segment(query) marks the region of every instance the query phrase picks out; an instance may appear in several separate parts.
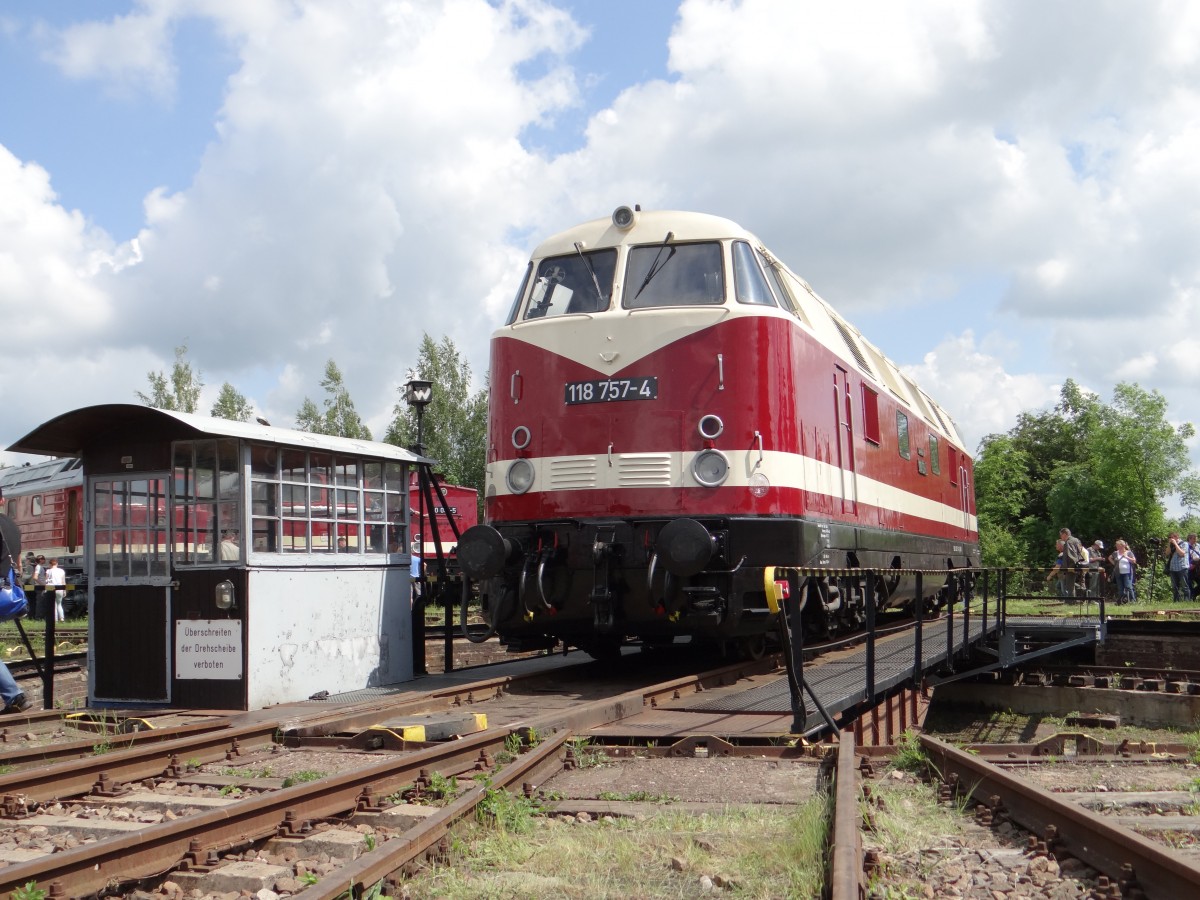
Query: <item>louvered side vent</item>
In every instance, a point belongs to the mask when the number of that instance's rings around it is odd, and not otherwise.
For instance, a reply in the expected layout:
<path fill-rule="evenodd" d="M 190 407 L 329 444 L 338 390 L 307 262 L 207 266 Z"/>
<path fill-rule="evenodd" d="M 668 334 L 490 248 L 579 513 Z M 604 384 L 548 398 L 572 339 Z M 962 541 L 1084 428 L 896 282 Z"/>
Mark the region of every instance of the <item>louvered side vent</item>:
<path fill-rule="evenodd" d="M 928 403 L 933 412 L 936 417 L 938 422 L 944 433 L 948 435 L 952 433 L 944 417 L 943 417 L 941 409 L 934 403 Z"/>
<path fill-rule="evenodd" d="M 922 393 L 913 381 L 906 377 L 905 380 L 907 384 L 911 395 L 913 399 L 913 406 L 919 412 L 929 421 L 933 421 L 934 417 L 929 405 L 926 401 Z"/>
<path fill-rule="evenodd" d="M 597 487 L 597 461 L 595 457 L 572 457 L 574 458 L 553 460 L 550 465 L 549 488 L 556 490 L 587 489 Z"/>
<path fill-rule="evenodd" d="M 873 376 L 873 371 L 854 336 L 846 325 L 839 319 L 834 316 L 833 320 L 849 350 L 863 372 Z"/>
<path fill-rule="evenodd" d="M 618 459 L 618 484 L 624 487 L 646 487 L 669 486 L 678 482 L 674 472 L 673 458 L 672 454 L 621 454 Z"/>

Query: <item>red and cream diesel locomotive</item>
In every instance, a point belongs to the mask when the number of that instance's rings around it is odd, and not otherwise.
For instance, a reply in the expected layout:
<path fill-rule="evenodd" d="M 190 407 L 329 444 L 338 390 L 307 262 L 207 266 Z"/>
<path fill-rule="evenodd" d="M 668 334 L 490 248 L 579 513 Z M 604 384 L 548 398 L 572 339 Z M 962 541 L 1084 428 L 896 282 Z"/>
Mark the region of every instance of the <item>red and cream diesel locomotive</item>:
<path fill-rule="evenodd" d="M 506 322 L 492 337 L 485 523 L 464 533 L 458 554 L 465 573 L 479 584 L 486 615 L 512 651 L 568 643 L 600 656 L 614 651 L 627 636 L 657 643 L 681 635 L 755 645 L 775 618 L 768 598 L 771 567 L 825 567 L 830 575 L 808 575 L 798 585 L 805 628 L 822 635 L 853 629 L 863 622 L 866 579 L 845 578 L 845 568 L 948 570 L 980 564 L 971 461 L 948 414 L 751 234 L 731 221 L 708 214 L 618 208 L 610 218 L 585 223 L 548 239 L 535 250 Z M 899 572 L 875 582 L 879 608 L 914 603 L 916 577 Z M 925 576 L 923 603 L 937 603 L 943 583 Z"/>
<path fill-rule="evenodd" d="M 8 517 L 19 532 L 21 551 L 58 560 L 70 580 L 78 581 L 85 571 L 83 548 L 84 536 L 83 502 L 83 473 L 80 459 L 64 458 L 0 469 L 0 514 Z"/>

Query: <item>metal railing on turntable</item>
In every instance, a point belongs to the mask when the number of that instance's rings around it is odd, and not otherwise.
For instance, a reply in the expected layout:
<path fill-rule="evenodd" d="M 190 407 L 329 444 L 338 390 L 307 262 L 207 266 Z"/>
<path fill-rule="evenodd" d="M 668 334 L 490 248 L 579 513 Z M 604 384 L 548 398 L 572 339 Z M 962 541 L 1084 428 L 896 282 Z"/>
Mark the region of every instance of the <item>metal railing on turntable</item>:
<path fill-rule="evenodd" d="M 768 569 L 768 603 L 783 614 L 778 617 L 789 677 L 702 705 L 713 711 L 739 710 L 793 714 L 792 733 L 811 736 L 856 718 L 889 695 L 905 687 L 919 689 L 1017 665 L 1035 656 L 1056 652 L 1068 647 L 1103 640 L 1105 617 L 1104 599 L 1086 594 L 1069 599 L 1037 596 L 1027 592 L 1025 570 L 968 568 L 936 570 L 789 568 Z M 831 579 L 847 594 L 861 598 L 865 620 L 863 630 L 854 636 L 855 648 L 807 662 L 801 618 L 801 588 L 809 578 Z M 911 620 L 901 627 L 884 621 L 877 604 L 879 579 L 895 580 L 899 576 L 912 576 L 915 597 L 938 596 L 936 610 L 927 610 L 924 602 L 913 603 Z M 1044 614 L 1010 615 L 1010 601 L 1029 600 L 1053 604 Z M 1009 594 L 1010 584 L 1017 588 L 1018 594 Z M 937 586 L 926 593 L 925 585 Z"/>

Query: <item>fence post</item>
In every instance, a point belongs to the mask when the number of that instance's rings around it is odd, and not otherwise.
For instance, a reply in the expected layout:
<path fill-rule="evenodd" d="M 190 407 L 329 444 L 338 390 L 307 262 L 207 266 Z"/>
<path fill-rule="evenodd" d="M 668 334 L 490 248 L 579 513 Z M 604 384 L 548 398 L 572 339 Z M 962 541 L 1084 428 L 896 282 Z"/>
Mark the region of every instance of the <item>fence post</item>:
<path fill-rule="evenodd" d="M 873 704 L 875 699 L 875 664 L 876 660 L 875 633 L 875 599 L 876 577 L 874 571 L 869 570 L 866 577 L 866 593 L 865 600 L 867 639 L 866 656 L 866 672 L 867 702 Z"/>
<path fill-rule="evenodd" d="M 947 585 L 950 596 L 947 606 L 946 645 L 946 664 L 950 671 L 954 671 L 953 661 L 954 651 L 954 606 L 958 599 L 957 588 L 957 579 L 948 576 Z"/>
<path fill-rule="evenodd" d="M 922 649 L 923 627 L 923 573 L 919 571 L 915 574 L 916 582 L 915 586 L 916 594 L 916 625 L 914 647 L 914 662 L 913 675 L 914 683 L 919 686 L 923 682 Z"/>
<path fill-rule="evenodd" d="M 970 645 L 970 605 L 973 586 L 967 574 L 960 574 L 955 578 L 962 587 L 960 594 L 963 598 L 963 634 L 962 643 L 959 653 L 965 655 Z"/>

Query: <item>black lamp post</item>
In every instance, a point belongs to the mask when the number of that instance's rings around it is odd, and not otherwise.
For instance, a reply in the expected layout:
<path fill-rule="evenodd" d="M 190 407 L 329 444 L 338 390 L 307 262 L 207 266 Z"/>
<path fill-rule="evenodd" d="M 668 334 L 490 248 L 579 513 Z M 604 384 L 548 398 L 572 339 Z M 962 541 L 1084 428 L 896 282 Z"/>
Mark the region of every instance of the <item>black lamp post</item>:
<path fill-rule="evenodd" d="M 425 659 L 425 625 L 424 608 L 426 596 L 424 549 L 424 503 L 426 475 L 426 468 L 422 464 L 418 468 L 418 529 L 416 534 L 418 551 L 418 583 L 420 587 L 420 601 L 412 603 L 413 625 L 413 649 L 415 674 L 427 674 Z M 414 377 L 406 383 L 404 396 L 407 404 L 414 409 L 417 423 L 416 445 L 412 448 L 419 456 L 424 456 L 422 421 L 425 408 L 432 400 L 432 382 Z"/>

